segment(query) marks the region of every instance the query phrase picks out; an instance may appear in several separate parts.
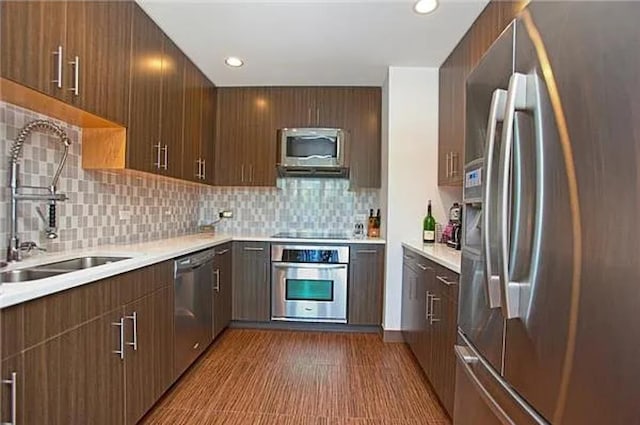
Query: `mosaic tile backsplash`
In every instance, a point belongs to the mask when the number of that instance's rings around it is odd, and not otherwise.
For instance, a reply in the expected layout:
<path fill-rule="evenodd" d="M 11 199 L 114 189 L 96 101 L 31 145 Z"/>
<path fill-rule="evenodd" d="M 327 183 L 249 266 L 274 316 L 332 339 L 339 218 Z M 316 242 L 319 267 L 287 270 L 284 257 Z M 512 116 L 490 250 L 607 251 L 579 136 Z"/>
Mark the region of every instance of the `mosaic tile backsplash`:
<path fill-rule="evenodd" d="M 277 188 L 249 188 L 209 187 L 137 173 L 118 173 L 83 170 L 81 166 L 82 129 L 54 120 L 63 127 L 73 142 L 57 188 L 69 197 L 68 201 L 58 203 L 58 239 L 47 241 L 43 231 L 45 227 L 34 209 L 38 206 L 46 213 L 46 203 L 20 201 L 18 229 L 22 241 L 32 240 L 52 252 L 93 247 L 106 244 L 117 244 L 161 239 L 197 232 L 198 224 L 212 221 L 223 208 L 232 210 L 235 217 L 222 221 L 217 227 L 218 232 L 241 234 L 270 234 L 288 230 L 324 230 L 347 232 L 352 230 L 357 216 L 366 215 L 369 208 L 379 208 L 379 189 L 350 191 L 346 179 L 279 179 Z M 0 259 L 5 257 L 8 238 L 10 192 L 8 188 L 9 170 L 8 152 L 19 130 L 28 122 L 35 119 L 51 119 L 46 116 L 0 101 L 0 156 L 5 159 L 0 159 Z M 57 167 L 62 150 L 57 139 L 47 134 L 34 132 L 25 143 L 22 156 L 20 177 L 22 185 L 48 186 Z"/>
<path fill-rule="evenodd" d="M 301 230 L 340 232 L 352 232 L 356 220 L 368 215 L 369 208 L 379 209 L 379 190 L 366 190 L 350 191 L 348 179 L 312 179 L 302 178 L 294 179 L 278 179 L 277 188 L 231 188 L 225 187 L 213 188 L 203 201 L 201 216 L 204 220 L 213 220 L 219 210 L 228 209 L 233 211 L 235 218 L 223 220 L 217 228 L 224 233 L 243 234 L 273 234 L 284 231 Z"/>
<path fill-rule="evenodd" d="M 46 203 L 20 201 L 18 205 L 18 231 L 22 241 L 35 241 L 42 247 L 52 252 L 91 247 L 106 244 L 135 242 L 176 236 L 196 232 L 202 191 L 208 189 L 202 186 L 144 175 L 90 171 L 81 169 L 81 129 L 59 121 L 53 120 L 63 127 L 72 140 L 68 158 L 58 184 L 58 190 L 68 196 L 70 200 L 57 203 L 58 230 L 59 238 L 47 241 L 43 233 L 45 226 L 34 210 L 39 205 L 46 214 Z M 8 188 L 9 170 L 9 160 L 8 153 L 15 137 L 24 124 L 35 119 L 51 119 L 45 116 L 0 101 L 0 240 L 0 259 L 5 257 L 8 235 L 10 192 Z M 57 168 L 62 151 L 60 143 L 56 137 L 34 131 L 25 143 L 22 154 L 20 179 L 21 185 L 48 186 Z"/>

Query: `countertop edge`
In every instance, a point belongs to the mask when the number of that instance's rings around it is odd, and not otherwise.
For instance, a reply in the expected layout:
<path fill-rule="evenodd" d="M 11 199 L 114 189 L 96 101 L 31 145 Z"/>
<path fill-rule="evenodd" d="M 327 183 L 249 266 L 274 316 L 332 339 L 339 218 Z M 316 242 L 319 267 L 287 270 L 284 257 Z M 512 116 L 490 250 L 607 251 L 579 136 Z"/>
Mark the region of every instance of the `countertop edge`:
<path fill-rule="evenodd" d="M 0 287 L 0 309 L 6 308 L 108 278 L 166 261 L 233 241 L 259 241 L 263 242 L 349 244 L 386 244 L 385 240 L 380 238 L 370 239 L 352 239 L 344 240 L 322 239 L 297 239 L 275 238 L 267 236 L 237 236 L 200 233 L 174 238 L 163 239 L 142 243 L 150 248 L 153 244 L 160 246 L 165 242 L 172 241 L 179 241 L 178 248 L 168 248 L 163 252 L 155 252 L 158 248 L 149 249 L 152 252 L 140 252 L 136 250 L 140 244 L 95 247 L 82 251 L 82 255 L 130 256 L 132 258 L 107 265 L 68 273 L 27 283 L 3 283 Z M 56 253 L 46 257 L 46 261 L 38 261 L 38 257 L 14 267 L 10 266 L 7 270 L 24 268 L 36 263 L 44 264 L 76 257 L 81 254 L 74 251 L 65 253 Z"/>
<path fill-rule="evenodd" d="M 417 254 L 422 256 L 435 262 L 442 266 L 443 266 L 456 273 L 460 274 L 461 270 L 461 251 L 456 251 L 445 246 L 429 247 L 424 247 L 426 246 L 419 247 L 414 244 L 406 242 L 402 242 L 402 246 Z M 454 254 L 459 252 L 460 260 L 456 262 L 449 258 L 444 257 L 443 255 L 439 255 L 438 250 L 446 250 L 448 256 L 456 255 Z M 437 252 L 428 252 L 429 248 Z"/>

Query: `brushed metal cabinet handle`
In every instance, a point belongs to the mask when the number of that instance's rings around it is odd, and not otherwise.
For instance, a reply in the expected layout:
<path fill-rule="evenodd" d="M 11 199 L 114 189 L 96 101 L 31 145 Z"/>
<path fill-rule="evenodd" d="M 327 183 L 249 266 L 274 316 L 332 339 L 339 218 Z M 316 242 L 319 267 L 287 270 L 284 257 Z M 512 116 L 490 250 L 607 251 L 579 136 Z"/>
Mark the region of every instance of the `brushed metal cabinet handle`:
<path fill-rule="evenodd" d="M 223 255 L 230 251 L 229 249 L 223 249 L 225 250 L 217 251 L 216 251 L 215 255 Z"/>
<path fill-rule="evenodd" d="M 456 285 L 456 282 L 451 281 L 447 280 L 444 276 L 436 276 L 436 279 L 448 286 L 451 286 Z"/>
<path fill-rule="evenodd" d="M 124 338 L 124 317 L 123 317 L 121 318 L 120 318 L 119 322 L 112 322 L 111 324 L 112 326 L 116 326 L 120 328 L 119 331 L 120 332 L 119 337 L 119 349 L 117 350 L 112 350 L 112 353 L 117 354 L 118 354 L 121 360 L 124 360 L 124 345 L 125 347 Z"/>
<path fill-rule="evenodd" d="M 2 379 L 2 384 L 10 385 L 11 389 L 11 421 L 6 423 L 4 421 L 1 425 L 17 425 L 17 384 L 18 386 L 17 379 L 17 372 L 11 372 L 11 379 Z"/>
<path fill-rule="evenodd" d="M 197 171 L 195 175 L 196 178 L 200 179 L 201 177 L 201 162 L 199 157 L 197 160 L 196 158 Z"/>
<path fill-rule="evenodd" d="M 202 179 L 205 180 L 206 178 L 206 159 L 203 159 L 202 162 L 202 169 L 203 167 L 202 175 Z"/>
<path fill-rule="evenodd" d="M 79 82 L 80 64 L 79 57 L 75 55 L 74 60 L 73 60 L 69 62 L 69 65 L 73 66 L 74 70 L 74 85 L 68 90 L 71 91 L 74 95 L 75 96 L 79 96 Z"/>
<path fill-rule="evenodd" d="M 130 315 L 124 317 L 133 321 L 133 341 L 131 342 L 126 342 L 126 345 L 132 346 L 134 351 L 138 351 L 138 346 L 137 325 L 137 312 L 134 312 Z"/>
<path fill-rule="evenodd" d="M 215 281 L 214 291 L 217 292 L 221 291 L 220 290 L 220 271 L 219 269 L 215 269 L 214 271 Z"/>
<path fill-rule="evenodd" d="M 430 309 L 431 307 L 430 300 L 432 296 L 433 295 L 429 292 L 431 291 L 426 291 L 425 315 L 425 319 L 429 321 L 431 317 L 431 313 Z"/>
<path fill-rule="evenodd" d="M 243 184 L 245 180 L 244 173 L 244 164 L 242 164 L 241 167 L 241 181 Z"/>
<path fill-rule="evenodd" d="M 166 170 L 168 169 L 168 145 L 165 144 L 163 149 L 164 151 L 164 162 L 163 169 Z"/>
<path fill-rule="evenodd" d="M 51 53 L 56 57 L 56 78 L 52 80 L 52 83 L 56 83 L 56 87 L 61 88 L 63 87 L 63 47 L 60 45 L 58 45 L 57 49 Z"/>
<path fill-rule="evenodd" d="M 439 302 L 442 300 L 434 295 L 431 296 L 430 305 L 430 313 L 429 322 L 430 326 L 432 324 L 440 321 L 440 319 L 436 318 L 435 319 L 434 309 L 434 305 L 436 301 Z"/>
<path fill-rule="evenodd" d="M 161 168 L 161 145 L 159 141 L 158 142 L 158 143 L 153 145 L 154 148 L 157 149 L 156 161 L 154 164 L 157 170 Z"/>
<path fill-rule="evenodd" d="M 317 108 L 316 113 L 316 124 L 319 124 L 320 120 L 320 108 Z"/>
<path fill-rule="evenodd" d="M 260 247 L 243 247 L 243 250 L 246 251 L 264 251 L 264 248 Z"/>
<path fill-rule="evenodd" d="M 253 182 L 254 180 L 254 166 L 255 165 L 251 164 L 249 166 L 249 182 Z"/>
<path fill-rule="evenodd" d="M 377 250 L 371 250 L 361 249 L 363 250 L 358 250 L 355 252 L 362 254 L 376 254 L 377 252 Z"/>

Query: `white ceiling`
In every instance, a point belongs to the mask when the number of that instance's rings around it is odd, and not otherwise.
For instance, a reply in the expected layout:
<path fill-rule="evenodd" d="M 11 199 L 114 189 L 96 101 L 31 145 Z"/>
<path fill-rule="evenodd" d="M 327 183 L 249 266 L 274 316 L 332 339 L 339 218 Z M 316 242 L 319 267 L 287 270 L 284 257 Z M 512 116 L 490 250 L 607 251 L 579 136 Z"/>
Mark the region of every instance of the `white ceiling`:
<path fill-rule="evenodd" d="M 272 85 L 382 85 L 388 66 L 413 66 L 436 67 L 443 62 L 489 0 L 441 0 L 438 8 L 431 15 L 418 15 L 413 12 L 413 1 L 409 0 L 282 0 L 278 1 L 258 0 L 137 0 L 143 8 L 210 79 L 219 86 Z M 223 64 L 226 56 L 239 56 L 246 62 L 242 68 L 232 69 Z"/>

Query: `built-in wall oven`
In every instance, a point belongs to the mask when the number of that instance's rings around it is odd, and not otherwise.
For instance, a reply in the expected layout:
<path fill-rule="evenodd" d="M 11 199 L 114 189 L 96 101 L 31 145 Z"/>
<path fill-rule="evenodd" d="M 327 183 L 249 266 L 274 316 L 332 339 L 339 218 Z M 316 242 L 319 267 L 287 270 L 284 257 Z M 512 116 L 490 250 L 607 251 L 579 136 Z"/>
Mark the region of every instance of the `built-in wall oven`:
<path fill-rule="evenodd" d="M 287 245 L 272 244 L 272 320 L 341 323 L 347 323 L 347 288 L 349 253 L 349 246 Z"/>

